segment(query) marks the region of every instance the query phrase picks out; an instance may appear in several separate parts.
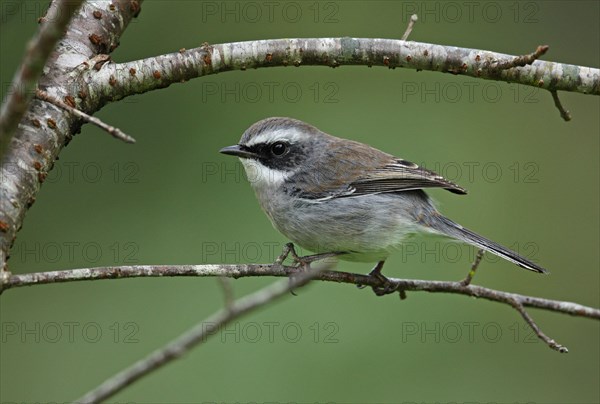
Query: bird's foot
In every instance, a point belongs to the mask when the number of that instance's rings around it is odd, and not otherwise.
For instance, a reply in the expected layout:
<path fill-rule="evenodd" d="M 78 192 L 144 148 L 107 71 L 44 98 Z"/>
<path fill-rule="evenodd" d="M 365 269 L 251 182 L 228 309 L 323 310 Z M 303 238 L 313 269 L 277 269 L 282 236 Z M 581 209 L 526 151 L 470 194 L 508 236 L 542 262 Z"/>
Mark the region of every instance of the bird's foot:
<path fill-rule="evenodd" d="M 339 255 L 344 254 L 344 252 L 331 252 L 311 255 L 303 256 L 299 256 L 296 252 L 293 243 L 287 243 L 284 247 L 282 254 L 276 259 L 275 263 L 281 265 L 290 254 L 291 256 L 295 267 L 301 269 L 305 270 L 310 268 L 311 263 L 329 258 L 335 257 Z"/>
<path fill-rule="evenodd" d="M 373 286 L 372 289 L 374 293 L 378 296 L 383 296 L 389 294 L 394 293 L 398 290 L 398 286 L 392 282 L 386 277 L 379 272 L 371 273 L 368 276 L 372 276 L 380 282 L 380 286 Z"/>
<path fill-rule="evenodd" d="M 392 293 L 399 292 L 402 300 L 406 298 L 404 291 L 399 289 L 397 284 L 396 284 L 391 281 L 381 273 L 383 267 L 384 261 L 380 261 L 369 273 L 367 276 L 374 278 L 379 285 L 372 287 L 373 292 L 378 296 L 383 296 Z M 357 285 L 358 289 L 362 289 L 366 287 L 366 285 Z"/>
<path fill-rule="evenodd" d="M 285 245 L 281 255 L 275 260 L 275 264 L 282 265 L 289 255 L 291 255 L 293 262 L 293 266 L 297 272 L 300 271 L 306 271 L 310 270 L 311 263 L 344 254 L 344 252 L 331 252 L 311 255 L 305 256 L 300 256 L 296 253 L 294 245 L 290 242 Z M 295 273 L 290 273 L 290 282 Z M 292 289 L 291 294 L 297 296 Z"/>

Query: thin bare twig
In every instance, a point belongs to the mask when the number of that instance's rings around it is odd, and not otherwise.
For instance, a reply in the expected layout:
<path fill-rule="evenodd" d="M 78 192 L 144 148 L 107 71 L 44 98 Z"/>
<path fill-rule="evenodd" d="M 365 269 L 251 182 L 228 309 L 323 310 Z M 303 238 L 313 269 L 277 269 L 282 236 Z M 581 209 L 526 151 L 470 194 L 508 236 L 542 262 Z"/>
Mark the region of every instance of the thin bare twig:
<path fill-rule="evenodd" d="M 233 289 L 231 284 L 231 280 L 232 279 L 220 276 L 217 278 L 223 290 L 225 307 L 228 311 L 233 307 L 235 301 L 234 296 Z"/>
<path fill-rule="evenodd" d="M 494 67 L 500 71 L 516 67 L 521 67 L 532 64 L 536 60 L 538 59 L 548 51 L 549 47 L 548 45 L 539 45 L 534 52 L 526 55 L 515 56 L 512 60 L 500 62 Z"/>
<path fill-rule="evenodd" d="M 559 110 L 560 114 L 561 117 L 566 121 L 570 121 L 572 118 L 570 111 L 566 110 L 563 106 L 559 98 L 558 94 L 556 90 L 550 90 L 551 94 L 553 98 L 555 106 Z"/>
<path fill-rule="evenodd" d="M 483 249 L 479 249 L 470 270 L 465 279 L 464 279 L 460 282 L 465 286 L 469 285 L 471 282 L 482 259 L 484 254 L 484 250 Z"/>
<path fill-rule="evenodd" d="M 510 303 L 522 316 L 526 323 L 531 327 L 538 337 L 542 340 L 551 348 L 559 352 L 563 353 L 567 353 L 568 351 L 567 347 L 559 344 L 553 339 L 549 338 L 546 334 L 543 333 L 539 327 L 535 322 L 531 316 L 527 313 L 520 301 L 515 300 Z"/>
<path fill-rule="evenodd" d="M 288 281 L 282 281 L 276 282 L 260 290 L 233 302 L 230 306 L 215 313 L 199 323 L 174 340 L 110 378 L 75 402 L 82 403 L 96 403 L 107 399 L 144 376 L 178 358 L 196 346 L 205 342 L 220 329 L 232 321 L 245 315 L 287 294 L 294 289 L 304 286 L 319 273 L 319 270 L 312 270 L 302 271 Z"/>
<path fill-rule="evenodd" d="M 23 116 L 34 94 L 34 90 L 41 75 L 45 64 L 60 38 L 64 35 L 65 30 L 72 17 L 82 4 L 84 0 L 56 0 L 50 7 L 46 16 L 41 21 L 42 25 L 38 33 L 28 44 L 23 61 L 12 82 L 10 90 L 2 105 L 0 112 L 0 161 L 2 161 L 17 127 Z"/>
<path fill-rule="evenodd" d="M 290 277 L 298 273 L 298 266 L 286 266 L 277 263 L 273 264 L 205 265 L 147 266 L 103 267 L 14 275 L 6 274 L 3 284 L 4 289 L 35 285 L 87 280 L 94 280 L 139 277 L 189 276 L 201 277 L 222 276 L 236 279 L 242 277 L 265 276 Z M 515 308 L 518 304 L 522 308 L 530 307 L 594 319 L 600 319 L 600 310 L 575 303 L 541 298 L 501 291 L 474 285 L 464 285 L 462 281 L 439 281 L 386 278 L 387 285 L 394 287 L 399 291 L 422 291 L 434 293 L 444 293 L 459 294 L 508 304 Z M 379 287 L 385 286 L 382 280 L 372 276 L 345 272 L 324 270 L 315 276 L 315 280 Z M 539 337 L 553 349 L 560 346 L 540 333 L 534 328 Z M 530 327 L 534 323 L 526 318 Z"/>
<path fill-rule="evenodd" d="M 127 143 L 134 143 L 136 142 L 134 138 L 126 134 L 117 128 L 107 124 L 95 117 L 91 116 L 80 110 L 71 106 L 41 90 L 37 89 L 36 92 L 36 97 L 44 101 L 48 102 L 73 114 L 85 121 L 94 125 L 107 132 L 114 137 Z"/>
<path fill-rule="evenodd" d="M 417 22 L 418 18 L 417 14 L 412 14 L 414 15 L 411 15 L 408 25 L 405 31 L 405 32 L 401 38 L 401 40 L 405 41 L 408 37 L 412 31 L 415 23 Z"/>

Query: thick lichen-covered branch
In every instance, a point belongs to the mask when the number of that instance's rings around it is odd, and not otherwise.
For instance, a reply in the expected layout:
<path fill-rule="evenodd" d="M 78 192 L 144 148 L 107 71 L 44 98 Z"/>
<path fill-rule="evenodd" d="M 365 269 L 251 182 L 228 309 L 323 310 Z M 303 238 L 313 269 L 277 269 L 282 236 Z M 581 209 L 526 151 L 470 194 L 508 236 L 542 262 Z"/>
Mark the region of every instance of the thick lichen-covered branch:
<path fill-rule="evenodd" d="M 130 95 L 142 93 L 199 77 L 234 70 L 248 70 L 267 67 L 304 66 L 326 66 L 335 68 L 342 66 L 379 66 L 391 69 L 400 68 L 435 71 L 492 80 L 496 80 L 533 86 L 553 91 L 568 91 L 586 94 L 600 95 L 600 69 L 538 60 L 548 50 L 548 46 L 541 46 L 530 54 L 515 56 L 488 51 L 400 40 L 344 37 L 340 38 L 309 38 L 264 40 L 210 45 L 206 44 L 201 47 L 131 62 L 115 64 L 107 63 L 98 71 L 88 67 L 85 80 L 90 83 L 98 104 L 118 100 Z"/>
<path fill-rule="evenodd" d="M 41 26 L 39 32 L 30 42 L 27 47 L 22 63 L 15 76 L 8 94 L 2 105 L 0 112 L 0 162 L 6 152 L 19 122 L 20 122 L 33 96 L 43 69 L 50 55 L 59 40 L 64 34 L 65 29 L 74 14 L 82 4 L 83 0 L 57 0 L 51 4 L 46 17 L 40 19 Z"/>
<path fill-rule="evenodd" d="M 6 269 L 10 249 L 23 222 L 26 212 L 35 201 L 40 188 L 62 149 L 79 130 L 82 123 L 81 119 L 64 109 L 35 98 L 31 101 L 4 153 L 0 168 L 0 272 Z M 140 0 L 118 0 L 110 1 L 99 0 L 85 2 L 75 13 L 66 32 L 46 61 L 44 72 L 36 85 L 50 96 L 78 109 L 93 113 L 86 107 L 87 87 L 81 80 L 81 67 L 96 59 L 107 59 L 106 55 L 100 57 L 96 55 L 110 52 L 118 46 L 119 38 L 131 20 L 140 11 Z M 53 2 L 46 16 L 41 19 L 43 24 L 49 24 L 57 19 L 56 13 L 62 13 L 55 8 L 63 2 Z M 17 92 L 12 92 L 6 99 L 7 109 L 19 109 L 19 105 L 12 105 Z M 32 84 L 16 85 L 22 90 Z M 30 98 L 37 92 L 25 90 Z"/>

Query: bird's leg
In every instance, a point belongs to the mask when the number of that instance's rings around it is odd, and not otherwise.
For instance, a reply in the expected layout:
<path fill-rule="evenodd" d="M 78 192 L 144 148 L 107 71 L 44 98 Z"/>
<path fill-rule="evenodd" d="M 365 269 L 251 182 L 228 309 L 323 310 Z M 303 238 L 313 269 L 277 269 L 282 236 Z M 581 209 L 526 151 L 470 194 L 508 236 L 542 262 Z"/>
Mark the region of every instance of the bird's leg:
<path fill-rule="evenodd" d="M 379 261 L 373 269 L 369 272 L 368 276 L 374 278 L 380 282 L 383 286 L 372 286 L 373 291 L 377 296 L 381 296 L 392 293 L 397 292 L 398 290 L 397 286 L 393 284 L 390 280 L 381 273 L 381 271 L 384 265 L 385 261 Z M 365 287 L 365 285 L 357 285 L 361 289 Z"/>
<path fill-rule="evenodd" d="M 282 251 L 282 252 L 275 261 L 275 264 L 281 265 L 285 260 L 293 249 L 294 252 L 293 255 L 296 255 L 294 248 L 293 243 L 286 243 Z"/>
<path fill-rule="evenodd" d="M 320 260 L 332 257 L 346 253 L 342 252 L 332 252 L 312 255 L 301 257 L 296 253 L 293 243 L 290 242 L 285 245 L 281 254 L 275 261 L 275 264 L 282 265 L 286 258 L 290 255 L 292 256 L 292 259 L 296 265 L 296 269 L 309 270 L 311 263 Z M 297 296 L 293 289 L 290 292 L 293 296 Z M 290 274 L 290 283 L 294 274 Z"/>
<path fill-rule="evenodd" d="M 374 277 L 382 283 L 382 287 L 372 287 L 373 291 L 377 296 L 381 296 L 392 293 L 396 292 L 397 287 L 390 282 L 389 279 L 382 274 L 381 271 L 384 265 L 385 261 L 379 261 L 377 264 L 369 274 L 370 277 Z"/>
<path fill-rule="evenodd" d="M 293 260 L 297 267 L 301 267 L 304 269 L 308 269 L 311 263 L 317 261 L 337 256 L 346 253 L 344 252 L 331 252 L 311 255 L 300 257 L 296 252 L 293 243 L 287 243 L 284 247 L 281 255 L 276 259 L 275 263 L 281 265 L 288 256 L 291 255 Z"/>
<path fill-rule="evenodd" d="M 379 261 L 376 265 L 367 275 L 367 276 L 371 277 L 376 277 L 380 282 L 382 277 L 386 280 L 387 280 L 381 273 L 381 271 L 385 262 L 386 261 Z M 366 285 L 357 285 L 357 288 L 362 289 L 366 287 Z"/>

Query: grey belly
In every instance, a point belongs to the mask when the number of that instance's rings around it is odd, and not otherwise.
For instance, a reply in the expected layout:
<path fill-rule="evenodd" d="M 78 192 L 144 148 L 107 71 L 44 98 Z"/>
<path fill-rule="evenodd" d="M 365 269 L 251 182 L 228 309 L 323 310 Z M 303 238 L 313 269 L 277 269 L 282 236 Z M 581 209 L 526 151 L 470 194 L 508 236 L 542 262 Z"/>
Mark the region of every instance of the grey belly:
<path fill-rule="evenodd" d="M 348 198 L 337 198 L 316 203 L 304 200 L 291 200 L 287 198 L 273 198 L 266 204 L 265 209 L 275 228 L 299 246 L 316 253 L 337 251 L 349 253 L 340 256 L 340 259 L 355 261 L 372 262 L 384 260 L 410 235 L 427 229 L 418 223 L 418 218 L 436 211 L 426 195 L 420 191 L 406 191 L 401 193 L 368 195 Z"/>

